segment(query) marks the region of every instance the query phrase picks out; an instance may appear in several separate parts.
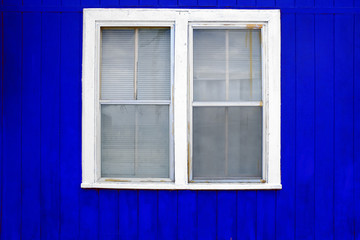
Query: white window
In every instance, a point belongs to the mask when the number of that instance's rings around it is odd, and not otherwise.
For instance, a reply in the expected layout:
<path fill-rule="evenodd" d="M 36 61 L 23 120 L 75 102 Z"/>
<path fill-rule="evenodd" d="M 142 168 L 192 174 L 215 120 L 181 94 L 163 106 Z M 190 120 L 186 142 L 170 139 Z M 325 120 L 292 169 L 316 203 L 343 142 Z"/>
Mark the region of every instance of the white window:
<path fill-rule="evenodd" d="M 280 10 L 242 10 L 156 9 L 84 9 L 83 57 L 82 172 L 82 188 L 154 189 L 281 189 L 280 171 Z"/>

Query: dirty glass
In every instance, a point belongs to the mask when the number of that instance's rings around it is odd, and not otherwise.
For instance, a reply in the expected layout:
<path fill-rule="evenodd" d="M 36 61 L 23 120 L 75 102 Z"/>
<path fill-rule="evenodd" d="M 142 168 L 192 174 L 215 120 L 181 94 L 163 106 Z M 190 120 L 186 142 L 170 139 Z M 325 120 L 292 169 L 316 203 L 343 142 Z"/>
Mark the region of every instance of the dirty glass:
<path fill-rule="evenodd" d="M 101 177 L 118 178 L 169 178 L 170 149 L 169 136 L 169 122 L 171 73 L 170 62 L 170 28 L 102 28 L 100 75 L 101 130 Z M 124 101 L 123 105 L 116 101 Z"/>
<path fill-rule="evenodd" d="M 194 161 L 193 166 L 193 175 L 194 179 L 241 178 L 261 178 L 262 138 L 262 109 L 259 107 L 195 107 L 193 111 L 193 123 L 194 127 L 193 138 L 194 151 L 193 156 Z"/>
<path fill-rule="evenodd" d="M 102 30 L 101 53 L 101 99 L 106 100 L 170 100 L 170 28 L 148 28 L 126 29 L 105 29 Z"/>
<path fill-rule="evenodd" d="M 101 126 L 101 141 L 102 177 L 123 177 L 127 178 L 140 177 L 154 177 L 169 178 L 169 110 L 168 106 L 156 105 L 103 105 L 101 111 L 101 117 L 102 121 Z"/>
<path fill-rule="evenodd" d="M 198 104 L 193 107 L 193 131 L 192 176 L 193 180 L 245 180 L 249 179 L 258 180 L 262 178 L 262 138 L 263 127 L 262 92 L 261 30 L 259 29 L 193 29 L 193 102 Z M 249 104 L 250 101 L 258 104 L 256 106 Z M 229 102 L 233 104 L 228 106 Z"/>
<path fill-rule="evenodd" d="M 193 95 L 194 101 L 252 101 L 261 100 L 262 95 L 261 76 L 261 33 L 259 29 L 246 30 L 242 29 L 225 30 L 217 29 L 194 29 L 193 58 L 194 67 L 193 74 Z"/>

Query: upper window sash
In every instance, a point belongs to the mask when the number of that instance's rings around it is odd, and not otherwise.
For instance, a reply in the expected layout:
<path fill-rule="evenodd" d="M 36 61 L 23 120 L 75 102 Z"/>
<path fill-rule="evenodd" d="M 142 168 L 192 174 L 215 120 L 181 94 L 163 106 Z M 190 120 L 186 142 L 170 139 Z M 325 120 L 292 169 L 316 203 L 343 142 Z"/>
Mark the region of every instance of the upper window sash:
<path fill-rule="evenodd" d="M 165 189 L 281 189 L 280 174 L 280 10 L 263 10 L 179 9 L 84 9 L 83 34 L 83 67 L 82 80 L 83 84 L 82 141 L 82 188 Z M 265 154 L 267 157 L 267 175 L 264 182 L 254 183 L 190 183 L 188 162 L 190 147 L 188 143 L 189 132 L 188 115 L 190 101 L 188 92 L 189 82 L 189 45 L 191 40 L 189 36 L 189 26 L 202 25 L 203 23 L 216 25 L 231 24 L 239 26 L 252 27 L 257 24 L 267 25 L 266 42 L 263 47 L 266 52 L 266 73 L 265 78 L 268 85 L 262 87 L 268 89 L 266 96 L 268 101 L 262 103 L 269 113 L 268 120 L 268 147 Z M 172 55 L 173 83 L 171 94 L 174 98 L 171 104 L 174 112 L 174 118 L 170 120 L 173 127 L 172 135 L 174 143 L 174 162 L 175 178 L 174 182 L 109 182 L 99 178 L 99 168 L 100 160 L 96 149 L 99 145 L 96 138 L 99 134 L 96 121 L 100 112 L 95 109 L 99 106 L 98 85 L 99 74 L 98 67 L 100 34 L 99 29 L 104 26 L 109 27 L 169 27 L 173 29 Z"/>

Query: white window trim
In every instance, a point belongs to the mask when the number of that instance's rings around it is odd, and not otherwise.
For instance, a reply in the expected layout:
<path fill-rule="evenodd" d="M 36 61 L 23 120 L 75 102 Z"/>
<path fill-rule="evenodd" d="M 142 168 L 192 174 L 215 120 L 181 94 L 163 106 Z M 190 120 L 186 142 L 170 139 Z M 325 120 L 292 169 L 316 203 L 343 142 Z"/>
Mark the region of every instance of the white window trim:
<path fill-rule="evenodd" d="M 280 162 L 280 10 L 274 10 L 185 9 L 84 9 L 83 34 L 82 106 L 82 188 L 142 189 L 189 189 L 193 190 L 210 189 L 281 189 Z M 265 144 L 263 181 L 257 182 L 198 182 L 194 183 L 189 181 L 190 177 L 191 151 L 190 135 L 191 125 L 189 110 L 190 108 L 191 94 L 188 94 L 191 81 L 191 73 L 189 53 L 189 36 L 192 24 L 207 24 L 243 26 L 253 28 L 255 23 L 266 26 L 263 30 L 263 63 L 265 89 L 263 102 L 264 108 L 268 112 L 263 126 L 267 126 L 264 139 Z M 98 108 L 99 54 L 98 45 L 100 41 L 99 31 L 101 26 L 168 26 L 175 30 L 175 40 L 172 44 L 173 60 L 172 89 L 171 93 L 172 99 L 173 119 L 170 119 L 173 130 L 172 136 L 174 144 L 173 151 L 175 177 L 173 182 L 160 181 L 154 182 L 159 179 L 147 179 L 127 181 L 112 179 L 100 179 L 100 156 L 98 156 L 99 138 L 100 129 L 96 127 L 100 112 Z"/>

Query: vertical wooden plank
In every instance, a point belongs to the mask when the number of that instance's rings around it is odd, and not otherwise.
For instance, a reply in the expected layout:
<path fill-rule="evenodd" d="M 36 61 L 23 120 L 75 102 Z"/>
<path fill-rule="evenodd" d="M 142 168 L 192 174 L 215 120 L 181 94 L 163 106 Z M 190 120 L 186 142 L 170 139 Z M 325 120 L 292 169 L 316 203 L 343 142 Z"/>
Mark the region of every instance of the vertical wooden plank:
<path fill-rule="evenodd" d="M 296 3 L 296 7 L 301 8 L 313 8 L 315 4 L 315 0 L 297 0 L 295 1 Z"/>
<path fill-rule="evenodd" d="M 59 159 L 59 148 L 60 130 L 59 126 L 60 112 L 60 47 L 60 14 L 56 13 L 43 13 L 42 30 L 42 65 L 41 88 L 41 178 L 41 238 L 55 240 L 59 238 L 59 231 L 60 223 L 59 219 L 60 215 L 60 179 L 59 168 L 60 164 Z"/>
<path fill-rule="evenodd" d="M 178 6 L 184 7 L 195 6 L 197 5 L 197 0 L 178 0 Z"/>
<path fill-rule="evenodd" d="M 235 0 L 217 0 L 218 7 L 222 8 L 226 8 L 235 7 L 237 3 L 237 1 Z"/>
<path fill-rule="evenodd" d="M 95 240 L 99 239 L 99 197 L 98 190 L 90 189 L 82 189 L 80 192 L 80 240 Z"/>
<path fill-rule="evenodd" d="M 95 7 L 100 6 L 100 0 L 81 0 L 81 6 L 84 7 Z"/>
<path fill-rule="evenodd" d="M 3 5 L 6 6 L 21 6 L 22 4 L 22 0 L 2 0 Z"/>
<path fill-rule="evenodd" d="M 340 239 L 345 240 L 350 239 L 354 239 L 354 197 L 353 193 L 354 187 L 353 159 L 354 149 L 353 141 L 354 137 L 353 109 L 354 105 L 353 85 L 354 69 L 353 61 L 354 55 L 354 19 L 352 14 L 339 14 L 335 16 L 335 177 L 335 201 L 334 205 L 335 217 L 335 239 Z"/>
<path fill-rule="evenodd" d="M 197 208 L 198 214 L 197 220 L 198 230 L 198 239 L 202 239 L 206 240 L 215 239 L 217 238 L 217 230 L 216 226 L 217 218 L 217 195 L 216 191 L 199 191 L 198 194 Z"/>
<path fill-rule="evenodd" d="M 2 188 L 3 192 L 2 196 L 1 235 L 0 239 L 20 239 L 21 227 L 21 84 L 22 78 L 21 74 L 22 60 L 22 14 L 15 12 L 3 12 L 4 36 L 4 45 L 3 90 L 3 154 L 2 177 Z"/>
<path fill-rule="evenodd" d="M 260 7 L 273 7 L 275 6 L 275 2 L 277 1 L 273 0 L 257 0 L 256 3 L 257 1 L 257 6 Z"/>
<path fill-rule="evenodd" d="M 61 0 L 61 5 L 65 7 L 69 7 L 72 6 L 70 7 L 76 6 L 80 6 L 81 4 L 81 0 Z M 30 0 L 26 0 L 28 1 Z"/>
<path fill-rule="evenodd" d="M 355 220 L 355 239 L 360 239 L 360 205 L 355 203 L 360 203 L 360 183 L 360 166 L 360 68 L 356 67 L 354 69 L 354 124 L 355 122 L 354 129 L 354 163 L 354 203 L 355 212 L 354 210 Z M 354 44 L 355 48 L 354 55 L 355 53 L 354 62 L 354 66 L 358 66 L 360 66 L 360 14 L 356 14 L 355 16 L 355 38 L 354 36 L 355 42 Z"/>
<path fill-rule="evenodd" d="M 118 190 L 100 190 L 99 193 L 99 240 L 115 240 L 119 238 L 118 231 L 118 225 L 119 227 L 118 219 L 119 221 L 118 215 L 119 211 L 118 210 Z"/>
<path fill-rule="evenodd" d="M 256 238 L 257 213 L 257 196 L 256 191 L 238 191 L 237 194 L 237 239 L 248 240 L 255 240 Z"/>
<path fill-rule="evenodd" d="M 173 7 L 177 6 L 177 0 L 158 0 L 159 6 L 164 7 Z"/>
<path fill-rule="evenodd" d="M 119 5 L 119 0 L 100 0 L 100 3 L 101 7 L 115 7 Z"/>
<path fill-rule="evenodd" d="M 23 6 L 38 6 L 40 7 L 42 2 L 41 0 L 21 0 L 23 4 Z"/>
<path fill-rule="evenodd" d="M 81 179 L 81 85 L 81 58 L 82 30 L 81 26 L 82 22 L 82 14 L 78 13 L 63 13 L 61 25 L 61 52 L 60 107 L 60 201 L 60 239 L 79 239 L 79 194 Z"/>
<path fill-rule="evenodd" d="M 315 7 L 324 8 L 328 8 L 326 7 L 330 8 L 333 7 L 334 1 L 335 0 L 314 0 L 315 2 Z"/>
<path fill-rule="evenodd" d="M 178 194 L 178 214 L 177 212 L 178 218 L 178 240 L 186 240 L 197 239 L 197 191 L 179 191 Z"/>
<path fill-rule="evenodd" d="M 120 6 L 124 7 L 137 6 L 139 2 L 139 0 L 119 0 L 120 2 Z"/>
<path fill-rule="evenodd" d="M 50 7 L 57 6 L 61 6 L 61 0 L 42 0 L 42 6 Z"/>
<path fill-rule="evenodd" d="M 119 215 L 118 213 L 119 219 L 119 240 L 125 240 L 138 239 L 138 190 L 119 190 Z"/>
<path fill-rule="evenodd" d="M 236 191 L 218 191 L 217 194 L 217 235 L 218 239 L 235 239 L 237 234 L 236 233 L 236 224 L 237 226 L 236 220 L 237 210 L 236 195 Z"/>
<path fill-rule="evenodd" d="M 332 69 L 334 69 L 334 46 L 333 15 L 319 15 L 315 15 L 315 76 L 316 80 L 315 93 L 315 179 L 315 239 L 333 239 L 333 210 L 334 162 L 334 94 L 334 74 Z"/>
<path fill-rule="evenodd" d="M 276 203 L 275 205 L 276 199 L 276 195 L 275 191 L 258 191 L 257 196 L 257 230 L 256 239 L 259 240 L 275 240 L 275 235 L 276 228 L 275 221 L 276 217 L 275 214 Z"/>
<path fill-rule="evenodd" d="M 296 36 L 295 31 L 295 14 L 282 14 L 281 37 L 282 50 L 281 69 L 281 92 L 282 96 L 281 105 L 281 139 L 282 143 L 281 150 L 281 170 L 282 190 L 276 192 L 276 225 L 277 229 L 276 234 L 276 239 L 281 240 L 286 240 L 294 238 L 295 234 L 295 158 L 295 126 L 296 94 L 295 71 L 296 67 L 295 46 L 295 40 Z"/>
<path fill-rule="evenodd" d="M 276 0 L 276 6 L 279 7 L 285 8 L 286 7 L 294 7 L 295 3 L 295 0 Z M 283 22 L 282 23 L 283 25 Z"/>
<path fill-rule="evenodd" d="M 354 1 L 352 0 L 334 0 L 334 6 L 339 8 L 343 8 L 345 7 L 350 8 L 354 6 Z"/>
<path fill-rule="evenodd" d="M 157 235 L 158 233 L 157 228 L 158 218 L 157 214 L 158 210 L 158 196 L 157 191 L 151 190 L 139 190 L 139 208 L 138 229 L 139 239 L 157 239 Z"/>
<path fill-rule="evenodd" d="M 256 6 L 256 0 L 237 0 L 237 7 L 252 7 Z"/>
<path fill-rule="evenodd" d="M 143 7 L 148 6 L 146 7 L 154 6 L 158 5 L 158 0 L 139 0 L 139 6 Z"/>
<path fill-rule="evenodd" d="M 158 235 L 157 239 L 177 239 L 177 191 L 168 191 L 162 190 L 158 192 Z"/>
<path fill-rule="evenodd" d="M 303 239 L 314 239 L 314 179 L 314 156 L 315 152 L 314 147 L 314 94 L 314 88 L 315 84 L 314 73 L 314 15 L 310 14 L 297 14 L 296 19 L 296 187 L 296 234 L 296 238 Z"/>
<path fill-rule="evenodd" d="M 197 4 L 198 4 L 199 7 L 206 7 L 204 6 L 211 7 L 215 7 L 217 3 L 217 0 L 198 0 Z"/>
<path fill-rule="evenodd" d="M 41 13 L 23 13 L 23 69 L 22 73 L 23 77 L 22 84 L 22 130 L 22 140 L 21 144 L 22 150 L 22 170 L 21 174 L 22 186 L 22 226 L 21 231 L 22 239 L 40 239 L 40 126 L 40 94 L 41 62 Z"/>

